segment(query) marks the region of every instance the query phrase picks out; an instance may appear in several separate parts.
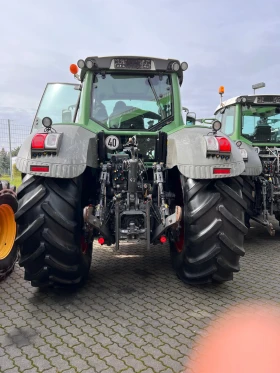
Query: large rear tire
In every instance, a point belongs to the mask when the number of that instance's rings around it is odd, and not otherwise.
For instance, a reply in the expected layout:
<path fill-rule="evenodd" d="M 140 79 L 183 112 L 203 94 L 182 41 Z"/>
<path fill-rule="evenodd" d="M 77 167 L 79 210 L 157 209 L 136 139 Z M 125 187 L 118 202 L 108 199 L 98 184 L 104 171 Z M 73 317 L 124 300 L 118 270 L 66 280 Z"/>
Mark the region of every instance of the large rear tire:
<path fill-rule="evenodd" d="M 240 177 L 236 178 L 228 178 L 216 180 L 200 180 L 188 179 L 183 176 L 181 176 L 184 203 L 182 225 L 180 233 L 180 237 L 176 242 L 171 239 L 170 243 L 172 264 L 179 278 L 187 284 L 200 284 L 214 282 L 225 282 L 233 279 L 233 273 L 240 271 L 239 260 L 245 253 L 243 245 L 244 237 L 247 232 L 247 228 L 244 224 L 244 214 L 246 205 L 242 197 L 242 180 Z"/>
<path fill-rule="evenodd" d="M 247 206 L 245 214 L 245 224 L 249 229 L 250 227 L 250 218 L 256 214 L 254 214 L 254 210 L 255 196 L 254 198 L 255 190 L 255 185 L 254 183 L 249 176 L 242 176 L 243 182 L 243 198 L 246 203 Z"/>
<path fill-rule="evenodd" d="M 25 280 L 31 281 L 31 285 L 36 287 L 78 285 L 83 284 L 87 278 L 91 264 L 92 244 L 85 244 L 82 228 L 83 224 L 82 213 L 83 204 L 82 195 L 82 177 L 71 179 L 61 179 L 37 177 L 26 174 L 22 184 L 18 189 L 19 207 L 16 217 L 18 228 L 17 242 L 20 247 L 21 258 L 18 264 L 25 269 Z"/>
<path fill-rule="evenodd" d="M 0 181 L 0 281 L 2 281 L 13 271 L 16 261 L 18 257 L 18 248 L 15 243 L 16 233 L 16 224 L 14 215 L 17 211 L 18 205 L 16 193 L 16 188 L 10 185 L 8 181 Z"/>

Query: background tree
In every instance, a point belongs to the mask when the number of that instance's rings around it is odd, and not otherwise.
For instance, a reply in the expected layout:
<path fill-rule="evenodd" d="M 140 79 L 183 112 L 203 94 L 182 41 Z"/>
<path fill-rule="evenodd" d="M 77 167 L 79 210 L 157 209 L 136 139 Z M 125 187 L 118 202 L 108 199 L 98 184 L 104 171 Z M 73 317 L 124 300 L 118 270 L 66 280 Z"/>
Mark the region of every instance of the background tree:
<path fill-rule="evenodd" d="M 2 174 L 7 173 L 9 172 L 10 166 L 10 159 L 8 154 L 3 147 L 2 150 L 0 152 L 0 171 Z"/>
<path fill-rule="evenodd" d="M 18 154 L 20 147 L 20 146 L 17 147 L 12 150 L 12 157 L 16 157 Z"/>

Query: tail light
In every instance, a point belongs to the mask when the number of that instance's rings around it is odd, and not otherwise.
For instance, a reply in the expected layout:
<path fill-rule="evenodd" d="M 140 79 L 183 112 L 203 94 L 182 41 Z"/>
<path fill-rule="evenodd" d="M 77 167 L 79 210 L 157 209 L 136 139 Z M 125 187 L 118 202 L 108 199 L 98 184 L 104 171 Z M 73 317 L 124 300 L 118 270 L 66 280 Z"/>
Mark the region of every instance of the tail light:
<path fill-rule="evenodd" d="M 206 143 L 207 156 L 212 154 L 215 155 L 224 155 L 222 156 L 229 155 L 231 152 L 231 145 L 230 141 L 226 138 L 225 137 L 211 136 L 204 136 Z"/>
<path fill-rule="evenodd" d="M 31 143 L 31 149 L 34 150 L 41 150 L 48 151 L 48 150 L 55 151 L 53 150 L 58 151 L 59 146 L 61 141 L 62 135 L 61 133 L 38 133 L 34 135 L 34 136 Z"/>
<path fill-rule="evenodd" d="M 44 134 L 46 133 L 42 134 L 36 134 L 33 138 L 31 144 L 31 148 L 34 149 L 44 149 L 45 140 L 48 134 Z"/>
<path fill-rule="evenodd" d="M 230 174 L 231 169 L 229 168 L 213 168 L 213 174 L 219 175 L 218 174 L 222 175 L 226 174 Z"/>
<path fill-rule="evenodd" d="M 226 138 L 222 137 L 217 137 L 217 140 L 219 144 L 219 151 L 223 153 L 230 153 L 231 151 L 231 145 L 230 141 Z"/>
<path fill-rule="evenodd" d="M 215 153 L 219 152 L 219 143 L 216 137 L 214 136 L 205 136 L 207 148 L 207 152 L 210 153 L 212 152 Z"/>
<path fill-rule="evenodd" d="M 105 243 L 105 239 L 103 237 L 99 237 L 98 239 L 98 243 L 101 245 L 103 245 Z"/>
<path fill-rule="evenodd" d="M 49 172 L 49 166 L 30 166 L 30 171 L 37 172 Z"/>
<path fill-rule="evenodd" d="M 167 241 L 167 237 L 163 235 L 162 235 L 159 240 L 162 244 L 166 243 Z"/>

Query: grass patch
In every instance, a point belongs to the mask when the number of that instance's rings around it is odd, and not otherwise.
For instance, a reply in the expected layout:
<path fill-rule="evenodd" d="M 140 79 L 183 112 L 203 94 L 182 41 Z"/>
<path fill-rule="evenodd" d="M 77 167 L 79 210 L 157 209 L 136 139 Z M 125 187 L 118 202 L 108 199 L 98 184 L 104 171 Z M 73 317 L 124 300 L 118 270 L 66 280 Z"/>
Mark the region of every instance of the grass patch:
<path fill-rule="evenodd" d="M 13 177 L 12 181 L 9 175 L 2 175 L 0 178 L 2 180 L 6 180 L 10 182 L 10 184 L 11 184 L 17 187 L 18 188 L 21 184 L 22 182 L 21 175 L 17 175 L 13 176 Z"/>

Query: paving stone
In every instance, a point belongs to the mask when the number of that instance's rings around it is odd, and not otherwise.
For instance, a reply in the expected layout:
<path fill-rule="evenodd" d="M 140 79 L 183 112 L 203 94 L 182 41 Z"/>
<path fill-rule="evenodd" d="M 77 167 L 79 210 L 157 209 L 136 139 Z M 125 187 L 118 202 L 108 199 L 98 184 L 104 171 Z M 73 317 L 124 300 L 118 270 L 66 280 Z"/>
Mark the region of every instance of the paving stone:
<path fill-rule="evenodd" d="M 69 370 L 71 367 L 68 362 L 63 357 L 59 356 L 56 356 L 49 359 L 51 365 L 56 367 L 58 371 Z"/>
<path fill-rule="evenodd" d="M 80 372 L 81 371 L 89 368 L 89 366 L 85 360 L 80 357 L 76 355 L 76 356 L 69 358 L 68 361 L 72 367 L 73 367 L 78 371 Z"/>
<path fill-rule="evenodd" d="M 5 373 L 20 373 L 23 371 L 20 371 L 18 367 L 16 367 L 9 369 L 5 370 Z M 0 366 L 1 368 L 1 363 Z"/>
<path fill-rule="evenodd" d="M 135 372 L 139 372 L 143 370 L 145 370 L 146 367 L 141 360 L 135 358 L 131 356 L 129 356 L 124 358 L 123 359 L 123 360 L 127 366 L 133 368 Z"/>
<path fill-rule="evenodd" d="M 16 366 L 20 367 L 21 370 L 30 369 L 32 369 L 34 359 L 38 359 L 36 357 L 32 358 L 32 360 L 29 359 L 23 355 L 22 356 L 14 358 L 13 360 Z"/>
<path fill-rule="evenodd" d="M 89 370 L 84 371 L 87 372 L 91 373 L 92 371 L 97 372 L 101 372 L 105 371 L 108 367 L 106 361 L 102 359 L 101 359 L 97 356 L 96 355 L 86 358 L 86 360 L 87 364 L 92 368 L 89 368 Z"/>
<path fill-rule="evenodd" d="M 160 372 L 165 369 L 165 366 L 158 360 L 152 356 L 150 354 L 142 359 L 142 362 L 148 367 L 154 369 L 154 371 L 159 372 Z"/>
<path fill-rule="evenodd" d="M 109 356 L 104 358 L 108 365 L 114 368 L 118 372 L 127 368 L 127 365 L 124 363 L 125 359 L 121 360 L 122 359 L 119 359 L 113 355 L 111 355 Z"/>
<path fill-rule="evenodd" d="M 4 372 L 5 370 L 10 369 L 15 367 L 15 365 L 13 361 L 9 356 L 5 355 L 6 356 L 1 357 L 0 362 L 0 372 Z"/>
<path fill-rule="evenodd" d="M 32 358 L 32 364 L 36 366 L 40 372 L 51 368 L 50 362 L 43 356 L 42 355 L 37 357 Z"/>
<path fill-rule="evenodd" d="M 176 372 L 180 372 L 184 367 L 180 362 L 180 361 L 172 359 L 170 356 L 163 356 L 165 357 L 161 357 L 159 360 L 167 367 L 174 370 Z"/>

